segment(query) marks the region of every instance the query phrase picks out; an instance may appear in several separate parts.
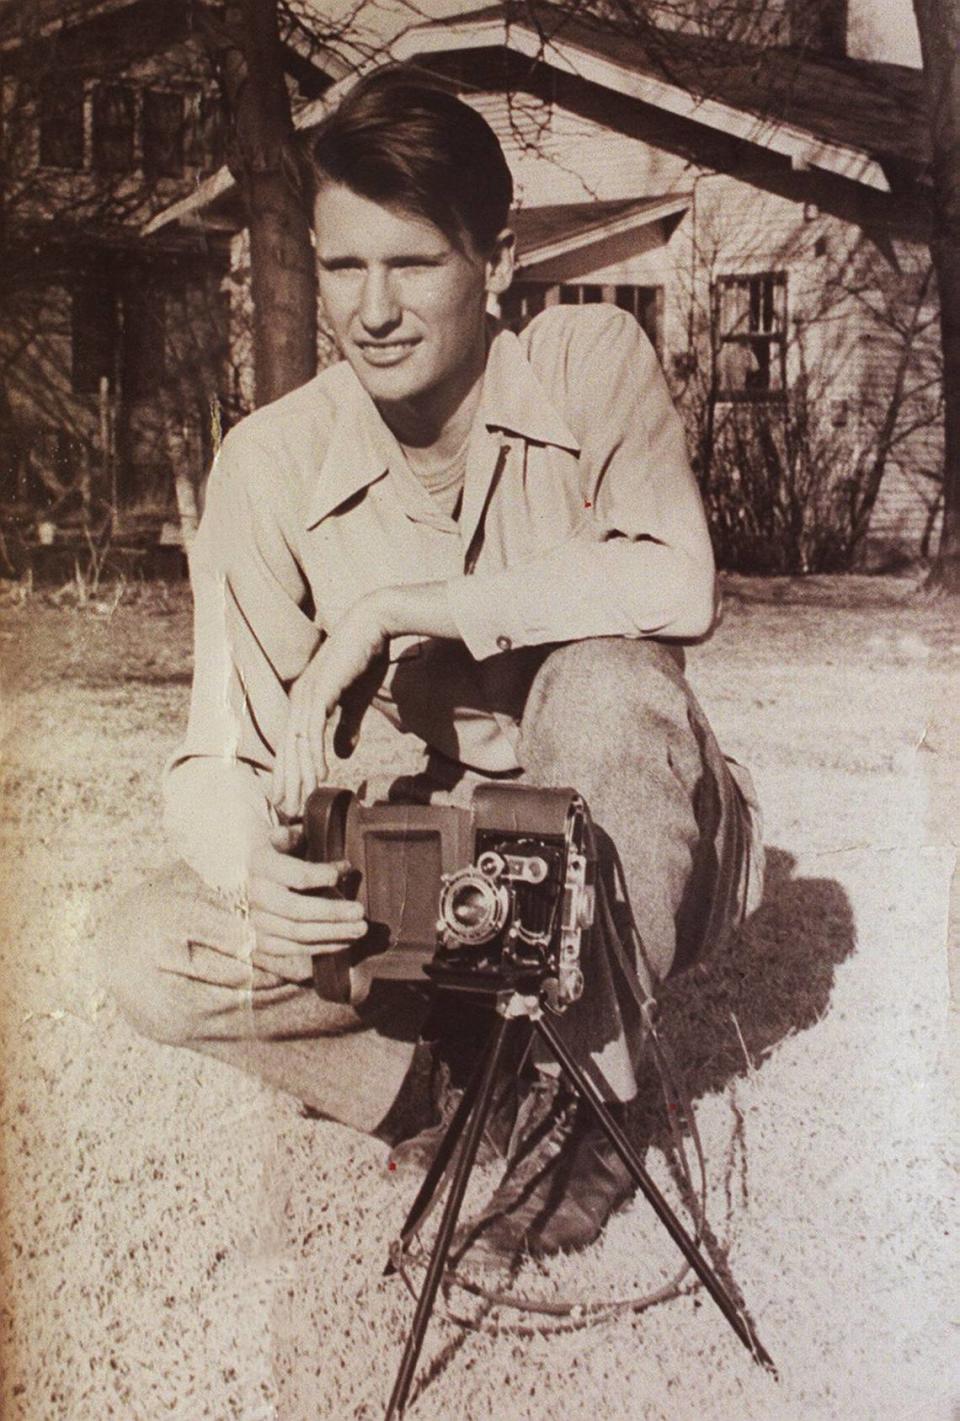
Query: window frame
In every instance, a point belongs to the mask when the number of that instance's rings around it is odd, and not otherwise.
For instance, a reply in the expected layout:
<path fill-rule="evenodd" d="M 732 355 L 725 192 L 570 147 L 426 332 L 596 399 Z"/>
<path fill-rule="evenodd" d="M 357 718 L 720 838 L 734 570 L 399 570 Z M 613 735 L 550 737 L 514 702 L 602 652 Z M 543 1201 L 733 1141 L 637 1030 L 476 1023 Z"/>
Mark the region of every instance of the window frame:
<path fill-rule="evenodd" d="M 228 125 L 224 101 L 220 93 L 197 88 L 189 96 L 185 106 L 184 141 L 184 162 L 186 167 L 204 173 L 214 173 L 223 165 L 226 148 L 226 133 Z"/>
<path fill-rule="evenodd" d="M 512 330 L 519 331 L 547 306 L 564 305 L 608 304 L 629 312 L 638 322 L 653 346 L 658 358 L 662 358 L 664 294 L 664 284 L 620 282 L 556 282 L 525 278 L 521 275 L 505 293 L 507 308 L 511 305 L 510 297 L 519 298 L 521 310 L 512 317 L 505 317 L 504 322 Z M 653 312 L 653 331 L 641 317 L 640 311 Z M 644 293 L 639 299 L 635 293 Z"/>
<path fill-rule="evenodd" d="M 125 401 L 135 403 L 148 402 L 166 379 L 168 371 L 167 348 L 168 317 L 167 292 L 153 288 L 145 282 L 142 286 L 129 286 L 122 292 L 120 300 L 121 326 L 118 351 L 119 373 L 119 388 Z"/>
<path fill-rule="evenodd" d="M 186 96 L 182 90 L 157 86 L 145 86 L 139 92 L 141 121 L 140 163 L 144 176 L 149 179 L 172 178 L 182 177 L 186 167 L 187 127 L 187 111 Z M 175 155 L 173 165 L 168 167 L 154 161 L 151 152 L 151 127 L 157 133 L 156 127 L 151 125 L 150 114 L 153 104 L 158 101 L 158 107 L 165 101 L 176 103 L 178 110 L 174 148 Z M 162 142 L 157 148 L 162 149 Z"/>
<path fill-rule="evenodd" d="M 111 389 L 115 388 L 121 331 L 120 305 L 117 292 L 109 281 L 98 278 L 77 281 L 70 292 L 71 388 L 74 394 L 81 396 L 99 395 L 101 381 L 105 377 L 109 380 Z"/>
<path fill-rule="evenodd" d="M 95 82 L 92 93 L 91 140 L 91 170 L 96 173 L 117 176 L 128 175 L 138 171 L 137 136 L 137 88 L 128 82 Z M 120 96 L 128 110 L 128 124 L 125 119 L 124 141 L 126 146 L 126 154 L 123 162 L 104 162 L 103 158 L 109 150 L 105 145 L 112 141 L 109 128 L 104 133 L 103 108 L 111 94 Z M 119 125 L 115 125 L 116 131 L 120 132 Z"/>
<path fill-rule="evenodd" d="M 720 401 L 732 403 L 782 403 L 787 395 L 787 357 L 788 289 L 787 272 L 781 268 L 755 272 L 725 273 L 714 277 L 711 289 L 711 326 L 714 369 L 714 396 Z M 732 386 L 724 381 L 724 352 L 731 347 L 748 349 L 756 361 L 756 372 L 747 371 L 747 379 L 742 386 Z M 747 294 L 747 327 L 724 329 L 724 294 L 744 289 Z M 760 377 L 751 384 L 748 377 L 757 372 Z"/>
<path fill-rule="evenodd" d="M 37 160 L 40 167 L 63 172 L 82 172 L 86 166 L 86 124 L 85 119 L 86 89 L 83 77 L 50 75 L 40 81 L 36 88 Z M 59 161 L 50 150 L 58 147 L 58 137 L 62 139 L 65 115 L 78 124 L 74 138 L 78 159 L 75 163 Z M 77 112 L 70 112 L 74 105 Z M 71 99 L 65 101 L 67 93 Z"/>

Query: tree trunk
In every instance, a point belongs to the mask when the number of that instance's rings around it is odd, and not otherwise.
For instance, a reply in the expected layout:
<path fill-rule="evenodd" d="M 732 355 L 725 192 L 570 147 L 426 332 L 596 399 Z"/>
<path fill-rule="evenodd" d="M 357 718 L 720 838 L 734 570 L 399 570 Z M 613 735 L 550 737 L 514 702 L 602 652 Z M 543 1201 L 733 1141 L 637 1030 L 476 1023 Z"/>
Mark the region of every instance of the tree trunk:
<path fill-rule="evenodd" d="M 244 194 L 249 222 L 252 297 L 254 309 L 254 362 L 256 401 L 261 406 L 305 382 L 315 374 L 317 354 L 316 276 L 308 216 L 283 161 L 294 133 L 290 105 L 281 63 L 276 0 L 235 0 L 227 5 L 224 27 L 214 30 L 221 84 L 231 117 L 232 139 L 231 168 Z"/>
<path fill-rule="evenodd" d="M 934 585 L 960 595 L 960 0 L 913 0 L 921 43 L 925 91 L 932 146 L 933 225 L 931 251 L 938 284 L 944 372 L 945 438 L 943 525 L 939 549 L 928 581 Z"/>

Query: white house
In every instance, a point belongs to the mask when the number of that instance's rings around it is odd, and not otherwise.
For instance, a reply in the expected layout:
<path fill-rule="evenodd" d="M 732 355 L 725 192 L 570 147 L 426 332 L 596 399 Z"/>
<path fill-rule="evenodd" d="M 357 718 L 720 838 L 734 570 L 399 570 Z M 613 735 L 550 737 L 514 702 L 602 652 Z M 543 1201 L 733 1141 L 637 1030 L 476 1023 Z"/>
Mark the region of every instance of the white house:
<path fill-rule="evenodd" d="M 758 50 L 663 30 L 642 41 L 573 16 L 561 5 L 490 6 L 406 29 L 392 42 L 391 55 L 450 83 L 489 120 L 502 142 L 515 178 L 520 268 L 501 315 L 516 324 L 551 302 L 612 301 L 631 310 L 649 333 L 685 415 L 723 556 L 735 560 L 774 528 L 799 543 L 793 564 L 843 565 L 843 520 L 870 522 L 860 550 L 877 556 L 897 545 L 916 552 L 932 535 L 937 514 L 940 438 L 937 332 L 926 245 L 925 138 L 918 71 L 846 57 L 833 28 L 825 52 L 786 47 Z M 230 175 L 222 171 L 150 224 L 152 232 L 176 222 L 235 228 L 235 263 L 242 268 L 242 218 Z M 351 81 L 347 76 L 299 113 L 298 126 L 308 130 Z M 837 535 L 797 533 L 804 520 L 837 524 Z M 776 565 L 760 550 L 756 565 Z"/>

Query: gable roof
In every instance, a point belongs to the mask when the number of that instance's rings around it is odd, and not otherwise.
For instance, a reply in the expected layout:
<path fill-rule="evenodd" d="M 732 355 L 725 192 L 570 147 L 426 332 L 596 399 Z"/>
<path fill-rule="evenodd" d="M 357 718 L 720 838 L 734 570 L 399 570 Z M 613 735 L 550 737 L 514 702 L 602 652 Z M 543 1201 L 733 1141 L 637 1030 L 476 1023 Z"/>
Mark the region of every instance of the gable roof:
<path fill-rule="evenodd" d="M 571 252 L 598 240 L 678 214 L 689 206 L 689 194 L 670 194 L 666 196 L 631 200 L 594 201 L 519 208 L 511 213 L 510 223 L 517 237 L 518 268 L 534 265 Z"/>
<path fill-rule="evenodd" d="M 881 190 L 890 190 L 883 169 L 884 163 L 923 165 L 928 157 L 920 72 L 895 65 L 811 55 L 789 48 L 757 48 L 653 27 L 641 38 L 608 21 L 585 19 L 560 6 L 531 0 L 521 10 L 507 2 L 418 26 L 401 35 L 392 49 L 397 58 L 498 45 L 614 91 L 781 153 L 800 165 L 822 167 Z"/>
<path fill-rule="evenodd" d="M 748 114 L 792 124 L 824 139 L 884 158 L 922 164 L 928 157 L 928 141 L 923 121 L 922 71 L 893 64 L 826 56 L 789 47 L 760 48 L 675 31 L 657 30 L 641 38 L 587 18 L 571 16 L 557 6 L 538 4 L 535 9 L 545 44 L 574 45 L 598 57 L 679 86 L 704 101 L 714 100 Z M 458 24 L 468 25 L 502 17 L 503 7 L 495 5 L 458 17 Z"/>
<path fill-rule="evenodd" d="M 131 58 L 131 47 L 146 54 L 197 33 L 195 18 L 191 14 L 191 0 L 0 0 L 0 51 L 11 53 L 38 41 L 58 43 L 57 54 L 63 54 L 63 44 L 80 35 L 87 37 L 73 53 L 83 55 L 89 69 L 96 71 L 107 61 L 122 64 Z M 281 47 L 284 69 L 297 84 L 300 95 L 314 100 L 350 71 L 347 64 L 318 36 L 313 36 L 297 13 L 290 11 L 281 27 Z M 118 39 L 118 32 L 126 35 L 126 48 Z"/>
<path fill-rule="evenodd" d="M 98 16 L 128 6 L 131 0 L 0 0 L 0 46 L 9 47 L 19 44 L 26 35 L 34 36 L 49 34 L 78 25 Z"/>
<path fill-rule="evenodd" d="M 558 5 L 531 0 L 520 9 L 508 1 L 414 26 L 400 33 L 389 52 L 396 61 L 418 60 L 427 68 L 432 55 L 500 47 L 612 91 L 785 156 L 796 168 L 817 167 L 883 192 L 891 191 L 890 178 L 905 171 L 916 177 L 927 163 L 928 145 L 920 72 L 894 65 L 808 55 L 789 48 L 761 49 L 655 28 L 643 37 L 615 30 L 610 23 L 575 17 Z M 147 234 L 174 220 L 196 220 L 203 209 L 232 190 L 233 178 L 224 170 L 150 223 Z M 305 106 L 297 116 L 297 128 L 310 129 L 355 81 L 350 75 L 335 83 L 321 99 Z"/>

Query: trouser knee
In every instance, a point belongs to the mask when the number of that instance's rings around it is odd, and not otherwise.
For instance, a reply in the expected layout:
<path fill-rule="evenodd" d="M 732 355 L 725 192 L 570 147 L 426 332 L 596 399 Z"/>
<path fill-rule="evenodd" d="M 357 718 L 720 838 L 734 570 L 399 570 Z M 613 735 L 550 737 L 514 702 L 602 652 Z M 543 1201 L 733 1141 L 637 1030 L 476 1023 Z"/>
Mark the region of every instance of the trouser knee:
<path fill-rule="evenodd" d="M 526 778 L 539 785 L 568 785 L 584 796 L 598 831 L 599 871 L 612 896 L 622 900 L 640 938 L 649 983 L 668 975 L 679 958 L 700 952 L 698 933 L 687 928 L 685 903 L 696 877 L 694 867 L 709 851 L 716 823 L 704 790 L 722 771 L 719 751 L 671 650 L 653 642 L 606 638 L 563 645 L 548 655 L 533 681 L 522 720 L 519 753 Z"/>
<path fill-rule="evenodd" d="M 652 641 L 615 638 L 596 638 L 560 646 L 545 659 L 531 685 L 521 724 L 520 757 L 524 770 L 534 779 L 543 774 L 556 775 L 561 766 L 567 766 L 581 778 L 609 785 L 617 783 L 629 766 L 634 772 L 646 761 L 668 763 L 684 778 L 697 776 L 698 757 L 688 712 L 689 693 L 676 655 L 671 649 Z"/>
<path fill-rule="evenodd" d="M 165 1044 L 188 1045 L 197 1038 L 199 1014 L 199 983 L 195 992 L 190 991 L 190 979 L 169 970 L 174 903 L 168 886 L 163 880 L 146 883 L 119 898 L 103 916 L 97 939 L 97 963 L 99 980 L 129 1024 L 141 1035 Z"/>

